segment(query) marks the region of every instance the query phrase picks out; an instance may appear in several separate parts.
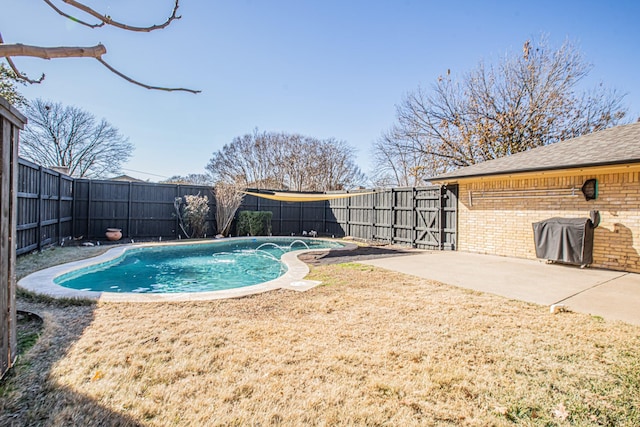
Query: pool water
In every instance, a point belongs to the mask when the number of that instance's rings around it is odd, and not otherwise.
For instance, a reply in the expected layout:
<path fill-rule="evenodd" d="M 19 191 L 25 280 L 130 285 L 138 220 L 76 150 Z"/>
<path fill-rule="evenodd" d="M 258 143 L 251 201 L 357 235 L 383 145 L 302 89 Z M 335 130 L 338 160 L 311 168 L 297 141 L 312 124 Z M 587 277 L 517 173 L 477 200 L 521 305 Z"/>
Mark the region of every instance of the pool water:
<path fill-rule="evenodd" d="M 275 279 L 286 273 L 286 266 L 279 260 L 283 254 L 292 250 L 337 248 L 344 246 L 340 243 L 316 239 L 289 239 L 275 238 L 267 240 L 254 238 L 206 243 L 143 247 L 127 249 L 121 256 L 109 261 L 70 272 L 57 277 L 54 281 L 57 285 L 69 288 L 86 291 L 148 293 L 166 293 L 203 292 L 230 289 L 254 285 Z"/>

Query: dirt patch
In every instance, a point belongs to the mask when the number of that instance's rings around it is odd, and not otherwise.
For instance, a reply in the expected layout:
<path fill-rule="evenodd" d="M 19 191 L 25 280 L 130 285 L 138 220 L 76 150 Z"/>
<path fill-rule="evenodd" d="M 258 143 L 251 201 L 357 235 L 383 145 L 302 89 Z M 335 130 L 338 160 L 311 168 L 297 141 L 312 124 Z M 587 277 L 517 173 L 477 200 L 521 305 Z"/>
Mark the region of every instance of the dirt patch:
<path fill-rule="evenodd" d="M 43 329 L 43 320 L 38 314 L 27 311 L 19 310 L 18 309 L 16 317 L 16 327 L 18 350 L 18 355 L 20 356 L 30 349 L 37 341 Z"/>
<path fill-rule="evenodd" d="M 356 249 L 347 251 L 343 250 L 334 250 L 319 252 L 311 252 L 300 255 L 298 258 L 305 263 L 316 266 L 321 265 L 328 265 L 355 262 L 379 258 L 414 255 L 422 252 L 421 250 L 403 247 L 389 245 L 387 246 L 358 246 Z"/>

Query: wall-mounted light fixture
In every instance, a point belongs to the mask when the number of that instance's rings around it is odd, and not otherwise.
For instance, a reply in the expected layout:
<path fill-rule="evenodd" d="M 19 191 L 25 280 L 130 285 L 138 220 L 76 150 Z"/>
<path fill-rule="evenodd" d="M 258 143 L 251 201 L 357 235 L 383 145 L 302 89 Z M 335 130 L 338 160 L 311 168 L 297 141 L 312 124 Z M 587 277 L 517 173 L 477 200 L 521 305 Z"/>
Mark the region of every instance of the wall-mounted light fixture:
<path fill-rule="evenodd" d="M 585 197 L 585 200 L 590 201 L 588 200 L 593 200 L 597 199 L 598 195 L 598 184 L 597 179 L 587 179 L 581 188 L 581 191 Z"/>

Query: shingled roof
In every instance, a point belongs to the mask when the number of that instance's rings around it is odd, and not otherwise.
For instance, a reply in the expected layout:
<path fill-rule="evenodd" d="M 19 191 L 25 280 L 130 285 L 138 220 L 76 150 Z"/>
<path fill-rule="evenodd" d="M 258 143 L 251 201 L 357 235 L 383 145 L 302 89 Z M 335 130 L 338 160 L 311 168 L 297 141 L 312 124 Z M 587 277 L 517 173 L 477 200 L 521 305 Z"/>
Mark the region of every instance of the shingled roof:
<path fill-rule="evenodd" d="M 465 167 L 427 179 L 427 181 L 454 181 L 458 179 L 542 171 L 640 163 L 640 122 L 615 127 L 527 151 Z"/>

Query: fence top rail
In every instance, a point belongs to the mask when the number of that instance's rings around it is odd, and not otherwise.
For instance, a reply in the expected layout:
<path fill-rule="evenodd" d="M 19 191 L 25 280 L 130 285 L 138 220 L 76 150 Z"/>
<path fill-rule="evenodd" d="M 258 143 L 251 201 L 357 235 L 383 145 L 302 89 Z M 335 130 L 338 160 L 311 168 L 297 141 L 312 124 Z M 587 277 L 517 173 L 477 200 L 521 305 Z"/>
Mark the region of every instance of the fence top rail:
<path fill-rule="evenodd" d="M 161 183 L 142 181 L 124 181 L 108 179 L 99 179 L 79 178 L 75 178 L 75 181 L 82 183 L 87 183 L 89 182 L 97 184 L 108 184 L 128 186 L 128 185 L 141 186 L 175 187 L 186 188 L 190 188 L 208 190 L 212 190 L 215 188 L 212 186 L 191 184 L 167 183 Z"/>
<path fill-rule="evenodd" d="M 383 188 L 363 189 L 345 190 L 341 190 L 327 191 L 326 194 L 344 194 L 342 193 L 356 194 L 359 192 L 369 192 L 362 194 L 367 194 L 371 193 L 376 194 L 381 194 L 391 192 L 408 192 L 416 190 L 419 191 L 440 189 L 441 185 L 424 185 L 426 186 L 414 187 L 401 187 Z"/>
<path fill-rule="evenodd" d="M 14 107 L 7 101 L 2 97 L 0 95 L 0 116 L 5 118 L 15 126 L 22 130 L 27 122 L 27 118 L 23 115 Z"/>
<path fill-rule="evenodd" d="M 41 166 L 19 156 L 18 161 L 19 165 L 28 167 L 34 170 L 42 170 L 42 172 L 53 176 L 59 177 L 64 180 L 70 181 L 74 181 L 74 178 L 61 172 Z"/>

